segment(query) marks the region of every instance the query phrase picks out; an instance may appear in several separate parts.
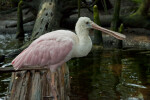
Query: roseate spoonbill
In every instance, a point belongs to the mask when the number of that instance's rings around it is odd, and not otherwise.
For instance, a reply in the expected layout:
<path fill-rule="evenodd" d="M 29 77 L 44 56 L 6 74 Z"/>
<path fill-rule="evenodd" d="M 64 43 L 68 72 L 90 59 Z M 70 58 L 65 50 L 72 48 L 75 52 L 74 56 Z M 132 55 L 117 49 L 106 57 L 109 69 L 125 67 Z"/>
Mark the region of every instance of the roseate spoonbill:
<path fill-rule="evenodd" d="M 122 40 L 126 38 L 126 36 L 122 34 L 106 29 L 99 26 L 89 19 L 90 18 L 84 17 L 80 17 L 77 22 L 75 28 L 76 34 L 70 31 L 66 30 L 58 30 L 51 32 L 45 34 L 41 36 L 30 44 L 28 48 L 27 48 L 15 58 L 12 62 L 14 69 L 16 69 L 16 70 L 25 66 L 48 66 L 46 67 L 50 68 L 51 72 L 55 72 L 56 69 L 61 65 L 69 60 L 74 57 L 82 57 L 87 55 L 90 51 L 92 47 L 92 42 L 89 36 L 89 29 L 93 28 L 94 29 L 99 30 L 103 32 L 107 33 L 113 36 L 118 39 L 120 39 Z M 52 83 L 54 86 L 54 76 L 53 74 Z"/>

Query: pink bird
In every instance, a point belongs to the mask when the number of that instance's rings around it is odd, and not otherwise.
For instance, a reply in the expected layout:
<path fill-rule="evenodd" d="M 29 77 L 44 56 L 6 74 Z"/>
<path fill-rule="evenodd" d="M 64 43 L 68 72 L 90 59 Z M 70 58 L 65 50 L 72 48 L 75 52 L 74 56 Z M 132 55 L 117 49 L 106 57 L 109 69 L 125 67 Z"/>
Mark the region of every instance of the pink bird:
<path fill-rule="evenodd" d="M 87 55 L 90 51 L 92 47 L 92 42 L 89 35 L 89 30 L 92 28 L 98 30 L 99 30 L 113 36 L 118 39 L 122 40 L 126 38 L 126 36 L 122 34 L 106 29 L 99 26 L 89 19 L 90 18 L 84 17 L 80 17 L 76 24 L 75 28 L 76 34 L 73 32 L 66 30 L 58 30 L 51 32 L 45 34 L 41 36 L 30 44 L 28 48 L 27 48 L 15 58 L 12 62 L 12 64 L 15 70 L 17 70 L 23 67 L 28 66 L 41 66 L 50 68 L 51 72 L 55 72 L 58 67 L 72 58 L 77 57 L 82 57 Z M 52 80 L 53 82 L 54 80 L 54 76 Z"/>

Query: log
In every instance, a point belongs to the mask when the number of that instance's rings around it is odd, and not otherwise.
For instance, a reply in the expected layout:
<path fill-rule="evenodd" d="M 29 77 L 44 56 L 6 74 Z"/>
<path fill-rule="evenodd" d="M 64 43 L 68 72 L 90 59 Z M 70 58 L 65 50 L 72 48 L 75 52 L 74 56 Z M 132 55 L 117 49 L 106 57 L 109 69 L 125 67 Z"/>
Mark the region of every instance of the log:
<path fill-rule="evenodd" d="M 42 70 L 30 70 L 17 72 L 13 72 L 11 78 L 11 80 L 9 88 L 9 95 L 7 100 L 53 100 L 52 90 L 51 85 L 51 74 L 50 70 L 40 69 Z M 69 87 L 70 89 L 69 82 L 69 72 L 68 67 L 67 65 L 63 65 L 63 66 L 59 68 L 57 72 L 55 74 L 56 78 L 55 79 L 56 92 L 58 96 L 57 95 L 57 100 L 69 100 Z M 50 79 L 46 77 L 49 76 L 50 78 Z"/>
<path fill-rule="evenodd" d="M 28 17 L 23 20 L 23 24 L 25 24 L 34 20 L 36 18 L 34 16 L 30 16 Z M 17 22 L 16 22 L 6 25 L 6 28 L 12 28 L 17 26 Z"/>

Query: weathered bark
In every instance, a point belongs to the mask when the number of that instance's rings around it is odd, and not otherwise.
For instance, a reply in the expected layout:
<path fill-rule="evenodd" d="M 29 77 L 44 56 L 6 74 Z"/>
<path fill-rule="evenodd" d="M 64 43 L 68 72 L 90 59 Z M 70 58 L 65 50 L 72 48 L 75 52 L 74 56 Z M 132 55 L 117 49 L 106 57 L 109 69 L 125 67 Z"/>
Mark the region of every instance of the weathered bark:
<path fill-rule="evenodd" d="M 53 99 L 53 95 L 51 91 L 52 91 L 51 84 L 51 79 L 47 78 L 47 77 L 51 77 L 51 72 L 48 70 L 28 70 L 26 71 L 16 72 L 12 74 L 11 80 L 9 88 L 10 94 L 10 96 L 8 100 L 49 100 Z M 58 71 L 54 74 L 56 75 L 55 82 L 56 90 L 58 95 L 57 100 L 69 100 L 69 71 L 67 66 L 62 66 L 62 67 L 58 69 Z"/>
<path fill-rule="evenodd" d="M 59 26 L 60 18 L 63 16 L 60 14 L 60 10 L 59 12 L 57 8 L 56 2 L 54 2 L 55 0 L 51 2 L 50 0 L 45 0 L 48 2 L 43 1 L 43 3 L 41 0 L 41 5 L 39 9 L 40 9 L 38 14 L 36 20 L 32 34 L 31 41 L 32 41 L 42 35 L 47 32 L 52 31 L 52 29 L 53 29 Z"/>

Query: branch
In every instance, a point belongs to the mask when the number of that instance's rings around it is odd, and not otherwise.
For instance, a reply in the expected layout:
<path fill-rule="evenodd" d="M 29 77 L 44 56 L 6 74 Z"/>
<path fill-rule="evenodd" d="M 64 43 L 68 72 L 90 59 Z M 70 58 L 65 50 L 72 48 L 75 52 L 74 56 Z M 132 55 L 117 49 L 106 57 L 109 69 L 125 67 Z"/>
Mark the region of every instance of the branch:
<path fill-rule="evenodd" d="M 27 67 L 16 70 L 12 67 L 10 67 L 0 68 L 0 72 L 2 73 L 15 72 L 21 71 L 32 70 L 47 70 L 49 68 L 45 67 L 40 67 L 34 66 L 30 67 L 32 66 L 28 67 Z"/>

